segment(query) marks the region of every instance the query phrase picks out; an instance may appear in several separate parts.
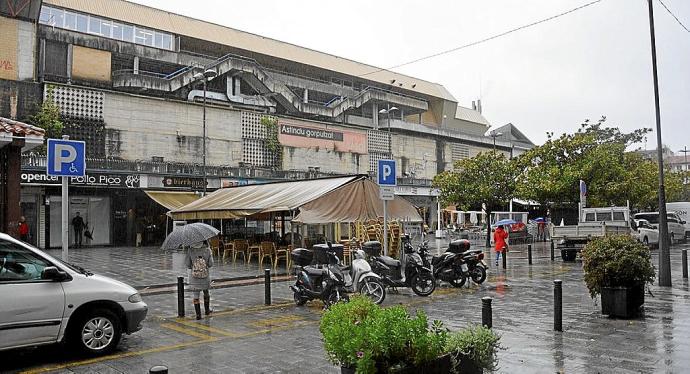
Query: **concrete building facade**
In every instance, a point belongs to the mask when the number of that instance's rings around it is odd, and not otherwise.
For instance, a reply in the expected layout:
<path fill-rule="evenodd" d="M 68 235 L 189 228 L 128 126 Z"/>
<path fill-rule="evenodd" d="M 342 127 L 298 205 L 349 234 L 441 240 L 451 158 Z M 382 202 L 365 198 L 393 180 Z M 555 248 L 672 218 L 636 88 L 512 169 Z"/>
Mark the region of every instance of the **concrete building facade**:
<path fill-rule="evenodd" d="M 202 190 L 201 163 L 206 152 L 207 189 L 286 178 L 296 179 L 335 174 L 375 174 L 378 159 L 391 158 L 398 160 L 399 194 L 415 196 L 415 203 L 428 206 L 429 220 L 434 218 L 435 201 L 430 187 L 433 175 L 452 168 L 453 162 L 494 148 L 509 155 L 516 153 L 513 139 L 494 139 L 485 135 L 491 124 L 481 115 L 481 107 L 465 108 L 441 85 L 291 44 L 121 0 L 30 0 L 22 11 L 0 8 L 2 16 L 0 39 L 0 114 L 15 118 L 27 118 L 38 100 L 51 100 L 59 107 L 67 135 L 87 142 L 88 170 L 96 177 L 114 181 L 103 184 L 75 181 L 86 197 L 78 203 L 89 209 L 90 199 L 109 199 L 109 219 L 127 233 L 120 235 L 109 232 L 107 244 L 120 244 L 119 237 L 130 243 L 139 226 L 152 226 L 153 222 L 141 222 L 142 216 L 160 216 L 161 211 L 144 203 L 143 189 Z M 40 155 L 25 155 L 23 179 L 26 199 L 35 205 L 52 205 L 53 183 L 39 174 L 44 162 Z M 206 113 L 206 140 L 204 148 L 203 107 Z M 205 84 L 200 77 L 206 72 L 213 72 Z M 36 243 L 54 242 L 45 235 Z"/>

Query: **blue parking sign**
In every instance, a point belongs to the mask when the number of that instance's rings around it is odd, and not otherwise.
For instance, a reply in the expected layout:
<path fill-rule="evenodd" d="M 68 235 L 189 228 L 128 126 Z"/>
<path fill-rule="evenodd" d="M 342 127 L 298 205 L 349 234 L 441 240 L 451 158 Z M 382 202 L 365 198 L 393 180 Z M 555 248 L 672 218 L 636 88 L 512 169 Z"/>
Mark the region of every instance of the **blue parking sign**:
<path fill-rule="evenodd" d="M 48 139 L 47 144 L 48 148 L 47 167 L 47 174 L 51 176 L 84 176 L 86 167 L 85 162 L 85 142 L 81 141 L 77 141 L 56 139 Z"/>
<path fill-rule="evenodd" d="M 378 184 L 381 186 L 397 186 L 396 171 L 396 161 L 388 159 L 378 160 Z"/>

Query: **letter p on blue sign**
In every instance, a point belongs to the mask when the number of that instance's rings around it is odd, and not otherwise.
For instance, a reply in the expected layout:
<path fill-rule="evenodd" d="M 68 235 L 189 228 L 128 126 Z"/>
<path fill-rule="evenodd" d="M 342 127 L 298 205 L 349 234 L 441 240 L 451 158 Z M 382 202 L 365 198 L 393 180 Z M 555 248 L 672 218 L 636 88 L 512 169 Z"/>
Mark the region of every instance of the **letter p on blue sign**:
<path fill-rule="evenodd" d="M 47 168 L 47 174 L 51 176 L 84 176 L 86 167 L 85 162 L 85 142 L 81 141 L 77 141 L 54 139 L 48 139 L 47 143 L 48 147 Z"/>
<path fill-rule="evenodd" d="M 396 171 L 396 160 L 383 159 L 378 161 L 378 184 L 381 186 L 397 186 Z"/>

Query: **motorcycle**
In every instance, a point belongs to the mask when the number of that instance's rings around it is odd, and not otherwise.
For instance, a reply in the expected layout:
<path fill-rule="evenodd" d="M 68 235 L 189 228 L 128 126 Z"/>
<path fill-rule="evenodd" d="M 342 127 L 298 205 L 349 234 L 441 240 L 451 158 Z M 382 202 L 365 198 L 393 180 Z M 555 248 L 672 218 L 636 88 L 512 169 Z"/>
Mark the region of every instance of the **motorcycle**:
<path fill-rule="evenodd" d="M 365 253 L 360 249 L 352 251 L 354 258 L 351 265 L 342 269 L 345 273 L 345 288 L 348 292 L 353 293 L 357 292 L 370 298 L 375 304 L 381 304 L 386 297 L 386 293 L 384 285 L 380 276 L 372 271 L 370 264 L 365 259 Z"/>
<path fill-rule="evenodd" d="M 414 249 L 410 242 L 409 234 L 403 237 L 403 247 L 406 260 L 404 274 L 403 274 L 401 261 L 380 254 L 381 250 L 381 243 L 377 241 L 371 241 L 363 243 L 363 249 L 369 256 L 373 271 L 382 277 L 383 283 L 388 287 L 398 288 L 399 287 L 408 287 L 412 289 L 414 293 L 420 296 L 428 296 L 432 294 L 436 286 L 436 281 L 430 268 L 424 266 L 422 258 Z"/>
<path fill-rule="evenodd" d="M 467 278 L 471 278 L 474 282 L 480 284 L 486 279 L 486 270 L 487 266 L 483 259 L 484 255 L 480 249 L 470 250 L 470 242 L 465 239 L 452 241 L 449 245 L 447 251 L 438 256 L 433 256 L 429 256 L 428 241 L 426 241 L 418 248 L 426 265 L 431 267 L 436 278 L 447 282 L 456 287 L 462 287 L 465 283 Z M 428 262 L 431 257 L 431 263 Z"/>
<path fill-rule="evenodd" d="M 290 287 L 293 292 L 293 298 L 297 306 L 303 305 L 308 301 L 316 299 L 322 300 L 326 309 L 339 301 L 349 301 L 349 297 L 346 290 L 345 275 L 339 264 L 339 259 L 333 251 L 325 251 L 328 263 L 324 264 L 311 265 L 313 257 L 313 252 L 304 248 L 298 248 L 291 251 L 291 256 L 296 266 L 296 283 Z"/>

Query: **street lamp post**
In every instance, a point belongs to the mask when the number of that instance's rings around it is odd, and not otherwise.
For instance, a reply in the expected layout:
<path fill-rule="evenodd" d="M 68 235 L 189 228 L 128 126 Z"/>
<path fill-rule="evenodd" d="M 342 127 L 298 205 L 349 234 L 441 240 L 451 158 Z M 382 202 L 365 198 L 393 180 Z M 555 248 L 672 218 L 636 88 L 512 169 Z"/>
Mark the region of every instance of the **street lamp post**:
<path fill-rule="evenodd" d="M 390 104 L 388 104 L 386 109 L 382 109 L 378 112 L 387 114 L 388 139 L 388 154 L 391 159 L 393 159 L 392 153 L 391 140 L 390 114 L 390 112 L 394 110 L 398 110 L 398 107 L 390 107 Z M 388 236 L 387 213 L 387 200 L 383 200 L 384 220 L 383 226 L 384 226 L 384 242 L 383 244 L 384 252 L 387 256 L 388 252 Z"/>
<path fill-rule="evenodd" d="M 684 146 L 684 149 L 679 151 L 679 152 L 684 153 L 684 160 L 685 172 L 683 176 L 683 195 L 684 199 L 688 199 L 687 188 L 688 181 L 686 176 L 690 170 L 690 165 L 688 165 L 688 162 L 687 155 L 689 151 L 687 150 L 687 146 Z M 680 169 L 683 170 L 683 168 Z"/>
<path fill-rule="evenodd" d="M 490 133 L 490 137 L 494 138 L 493 139 L 493 148 L 494 154 L 496 151 L 496 138 L 501 136 L 504 134 L 500 132 L 495 131 L 497 130 L 492 130 Z"/>
<path fill-rule="evenodd" d="M 659 185 L 658 189 L 659 207 L 659 281 L 659 285 L 663 287 L 671 287 L 672 283 L 671 278 L 669 242 L 664 175 L 663 146 L 662 142 L 659 91 L 657 67 L 654 20 L 653 11 L 653 0 L 648 0 L 648 6 L 651 48 L 652 66 L 655 106 L 657 145 L 657 151 L 659 175 Z"/>
<path fill-rule="evenodd" d="M 214 70 L 208 69 L 201 73 L 196 73 L 193 77 L 197 80 L 201 80 L 203 84 L 203 90 L 202 121 L 203 125 L 202 136 L 203 137 L 202 144 L 202 161 L 203 183 L 203 196 L 205 196 L 207 192 L 207 181 L 206 158 L 207 151 L 206 150 L 206 140 L 207 136 L 206 117 L 207 82 L 216 77 L 218 73 Z"/>

